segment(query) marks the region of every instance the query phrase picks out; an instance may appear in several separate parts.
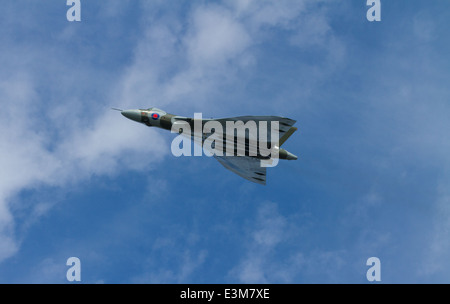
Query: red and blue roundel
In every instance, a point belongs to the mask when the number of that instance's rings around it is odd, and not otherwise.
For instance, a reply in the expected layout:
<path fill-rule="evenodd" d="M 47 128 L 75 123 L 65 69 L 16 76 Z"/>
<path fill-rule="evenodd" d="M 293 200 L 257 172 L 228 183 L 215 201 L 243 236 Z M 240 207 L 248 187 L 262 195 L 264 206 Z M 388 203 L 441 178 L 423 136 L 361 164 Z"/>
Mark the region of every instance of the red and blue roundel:
<path fill-rule="evenodd" d="M 151 116 L 153 120 L 158 120 L 160 117 L 161 116 L 157 113 L 153 113 Z"/>

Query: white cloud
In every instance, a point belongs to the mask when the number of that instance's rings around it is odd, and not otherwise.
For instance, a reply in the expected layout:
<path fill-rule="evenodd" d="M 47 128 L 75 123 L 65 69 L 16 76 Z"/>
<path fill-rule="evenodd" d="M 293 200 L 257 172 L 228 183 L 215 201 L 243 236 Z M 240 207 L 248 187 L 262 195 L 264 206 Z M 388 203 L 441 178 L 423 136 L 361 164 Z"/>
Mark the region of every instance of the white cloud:
<path fill-rule="evenodd" d="M 288 283 L 313 282 L 317 276 L 325 276 L 334 281 L 339 281 L 341 271 L 347 263 L 345 259 L 345 250 L 327 250 L 317 249 L 303 252 L 301 248 L 304 236 L 302 231 L 304 223 L 297 223 L 295 215 L 287 216 L 281 215 L 275 203 L 264 203 L 257 211 L 257 215 L 244 239 L 246 245 L 246 251 L 239 263 L 230 272 L 230 276 L 245 284 L 266 283 Z"/>
<path fill-rule="evenodd" d="M 323 8 L 315 12 L 317 4 L 314 0 L 280 2 L 276 1 L 228 1 L 222 4 L 193 4 L 187 11 L 187 18 L 181 20 L 173 17 L 170 12 L 163 11 L 167 16 L 146 20 L 145 39 L 139 43 L 136 53 L 137 62 L 128 70 L 124 90 L 141 100 L 160 105 L 176 104 L 178 109 L 201 107 L 206 110 L 208 106 L 220 107 L 214 101 L 216 96 L 223 96 L 223 88 L 227 86 L 235 87 L 243 81 L 243 74 L 257 65 L 257 48 L 266 41 L 274 38 L 274 29 L 286 32 L 293 45 L 302 48 L 323 48 L 330 56 L 325 64 L 337 65 L 343 58 L 345 50 L 341 42 L 336 38 L 327 22 L 326 12 Z M 154 5 L 146 4 L 143 14 L 151 16 L 158 10 Z M 242 105 L 241 101 L 229 99 L 229 105 Z"/>
<path fill-rule="evenodd" d="M 199 7 L 193 14 L 191 27 L 185 41 L 190 62 L 192 66 L 200 67 L 204 65 L 211 66 L 222 66 L 241 54 L 251 44 L 251 38 L 241 23 L 236 20 L 228 10 L 216 6 L 208 7 Z"/>
<path fill-rule="evenodd" d="M 222 5 L 193 4 L 184 24 L 175 18 L 146 19 L 155 6 L 143 4 L 143 34 L 135 49 L 131 65 L 123 71 L 122 76 L 96 70 L 91 61 L 84 65 L 68 59 L 66 53 L 58 47 L 58 43 L 77 43 L 63 35 L 70 32 L 71 38 L 77 38 L 77 33 L 66 28 L 55 34 L 55 45 L 27 45 L 26 48 L 9 33 L 1 46 L 7 49 L 0 58 L 4 68 L 1 73 L 0 96 L 2 103 L 0 128 L 7 131 L 0 134 L 0 166 L 2 170 L 0 174 L 0 261 L 14 254 L 20 245 L 14 233 L 16 223 L 11 211 L 10 200 L 25 189 L 31 189 L 46 186 L 62 187 L 88 179 L 92 175 L 113 175 L 122 170 L 142 170 L 161 160 L 165 149 L 163 137 L 158 133 L 128 121 L 118 113 L 109 111 L 109 106 L 124 107 L 163 106 L 175 103 L 180 110 L 208 104 L 223 83 L 238 83 L 242 80 L 238 71 L 256 63 L 251 49 L 263 41 L 267 27 L 280 27 L 298 34 L 307 29 L 296 21 L 309 1 L 297 1 L 282 3 L 275 1 L 262 3 L 258 1 L 236 2 L 232 1 Z M 255 238 L 272 246 L 277 237 L 261 231 Z M 321 30 L 311 34 L 322 36 L 329 32 L 325 19 L 318 17 L 315 23 L 320 25 Z M 84 89 L 90 89 L 89 93 L 103 91 L 108 93 L 96 95 L 97 101 L 86 99 L 87 93 L 82 94 Z M 118 14 L 122 6 L 111 6 L 104 14 L 111 16 Z M 90 58 L 93 50 L 88 50 L 82 59 Z M 37 20 L 29 19 L 20 23 L 32 24 Z M 43 214 L 43 212 L 34 212 L 34 217 Z M 17 7 L 10 7 L 11 12 L 16 12 Z M 14 19 L 8 19 L 9 23 L 14 24 Z M 237 105 L 241 101 L 230 101 Z"/>
<path fill-rule="evenodd" d="M 285 269 L 278 263 L 272 260 L 273 255 L 277 245 L 287 237 L 286 233 L 290 233 L 286 230 L 287 222 L 286 218 L 279 214 L 276 204 L 270 203 L 264 203 L 258 210 L 254 225 L 251 229 L 246 237 L 250 241 L 245 256 L 235 268 L 231 270 L 231 275 L 243 283 L 273 283 L 273 280 L 276 279 L 277 273 L 289 271 L 295 271 L 294 268 Z"/>
<path fill-rule="evenodd" d="M 109 106 L 125 106 L 135 99 L 136 95 L 126 91 L 118 97 L 111 94 L 111 99 L 101 104 L 90 104 L 76 93 L 70 92 L 72 77 L 67 76 L 71 71 L 88 83 L 90 79 L 83 77 L 90 72 L 90 67 L 80 67 L 73 71 L 71 61 L 67 62 L 62 53 L 53 53 L 54 57 L 49 59 L 46 52 L 51 51 L 51 47 L 35 48 L 28 47 L 28 52 L 16 52 L 21 47 L 9 41 L 11 48 L 2 54 L 1 61 L 5 63 L 0 84 L 0 99 L 2 103 L 0 114 L 0 143 L 0 262 L 18 252 L 20 236 L 16 236 L 17 224 L 11 210 L 18 208 L 10 203 L 21 204 L 19 200 L 11 199 L 26 189 L 34 189 L 43 186 L 53 186 L 62 187 L 85 180 L 93 175 L 115 174 L 120 170 L 145 170 L 152 163 L 158 162 L 164 156 L 164 146 L 163 137 L 154 131 L 127 120 L 118 113 L 110 110 Z M 52 100 L 47 100 L 48 94 L 41 93 L 50 90 L 61 103 L 52 108 Z M 48 62 L 44 71 L 36 68 L 40 66 L 40 61 Z M 41 216 L 47 207 L 39 212 L 31 212 L 29 216 Z M 43 73 L 52 75 L 48 82 L 41 78 Z M 63 66 L 67 66 L 63 77 L 57 77 Z M 91 74 L 92 80 L 97 76 Z M 101 90 L 109 90 L 108 86 Z"/>

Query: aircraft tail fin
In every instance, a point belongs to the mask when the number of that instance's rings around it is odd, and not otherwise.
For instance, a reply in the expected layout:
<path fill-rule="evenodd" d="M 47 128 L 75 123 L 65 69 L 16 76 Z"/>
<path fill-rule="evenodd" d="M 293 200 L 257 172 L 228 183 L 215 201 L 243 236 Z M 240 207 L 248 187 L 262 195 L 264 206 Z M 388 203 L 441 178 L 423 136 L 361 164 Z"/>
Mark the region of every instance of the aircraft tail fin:
<path fill-rule="evenodd" d="M 284 143 L 294 132 L 298 130 L 296 127 L 292 127 L 280 138 L 279 143 L 280 148 Z"/>

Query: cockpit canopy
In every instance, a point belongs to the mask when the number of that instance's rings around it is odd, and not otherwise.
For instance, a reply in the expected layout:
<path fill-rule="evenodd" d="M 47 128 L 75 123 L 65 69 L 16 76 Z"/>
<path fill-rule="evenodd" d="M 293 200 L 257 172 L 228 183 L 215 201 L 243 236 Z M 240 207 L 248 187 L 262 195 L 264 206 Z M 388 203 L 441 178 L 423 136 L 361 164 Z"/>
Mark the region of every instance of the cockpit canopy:
<path fill-rule="evenodd" d="M 141 111 L 156 112 L 160 114 L 161 115 L 163 115 L 168 114 L 166 112 L 160 109 L 155 107 L 150 107 L 152 108 L 144 109 L 140 109 Z"/>

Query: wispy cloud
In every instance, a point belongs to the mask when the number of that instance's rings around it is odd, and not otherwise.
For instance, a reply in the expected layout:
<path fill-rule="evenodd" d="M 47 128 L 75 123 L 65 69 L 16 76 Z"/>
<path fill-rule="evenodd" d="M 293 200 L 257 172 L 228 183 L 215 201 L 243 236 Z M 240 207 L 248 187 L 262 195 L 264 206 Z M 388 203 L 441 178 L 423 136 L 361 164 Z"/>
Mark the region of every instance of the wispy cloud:
<path fill-rule="evenodd" d="M 16 254 L 32 220 L 23 220 L 24 216 L 38 218 L 48 213 L 56 203 L 48 202 L 29 207 L 20 197 L 25 190 L 41 191 L 53 186 L 63 192 L 96 176 L 115 177 L 128 170 L 145 171 L 157 166 L 168 150 L 164 135 L 126 120 L 108 107 L 130 107 L 157 106 L 186 115 L 200 109 L 214 114 L 268 111 L 299 114 L 298 108 L 307 107 L 304 151 L 312 150 L 302 166 L 311 164 L 311 157 L 326 152 L 312 171 L 321 178 L 310 183 L 327 191 L 325 198 L 343 203 L 342 209 L 322 206 L 328 216 L 333 210 L 346 218 L 328 221 L 341 224 L 338 233 L 313 234 L 326 240 L 338 235 L 344 244 L 302 245 L 301 240 L 311 240 L 302 232 L 308 224 L 320 229 L 321 224 L 300 223 L 277 202 L 265 203 L 253 213 L 256 217 L 248 222 L 243 255 L 238 258 L 228 277 L 241 282 L 296 282 L 305 279 L 339 280 L 341 270 L 355 263 L 349 259 L 363 260 L 372 252 L 388 252 L 381 263 L 404 263 L 405 255 L 424 263 L 420 270 L 408 272 L 418 277 L 443 277 L 448 267 L 445 258 L 448 249 L 448 194 L 445 190 L 449 162 L 448 121 L 448 43 L 444 31 L 447 19 L 426 11 L 393 21 L 387 18 L 380 24 L 372 24 L 368 35 L 364 26 L 350 28 L 337 17 L 330 21 L 334 1 L 285 1 L 229 0 L 220 2 L 185 1 L 176 8 L 164 1 L 112 1 L 95 15 L 103 21 L 75 25 L 49 18 L 44 23 L 38 12 L 61 10 L 63 20 L 65 7 L 55 8 L 54 4 L 32 4 L 28 1 L 7 2 L 1 23 L 0 84 L 0 169 L 0 262 Z M 169 233 L 154 244 L 152 256 L 161 257 L 172 250 L 180 250 L 170 257 L 181 262 L 171 268 L 169 261 L 162 265 L 148 263 L 136 281 L 184 282 L 190 278 L 207 263 L 210 252 L 196 243 L 177 246 L 171 243 L 181 235 Z M 147 190 L 152 196 L 174 187 L 166 177 L 153 177 Z M 54 258 L 47 258 L 38 268 L 56 269 Z M 383 35 L 382 39 L 370 36 L 375 26 Z M 243 184 L 238 187 L 250 192 L 247 199 L 253 197 L 252 187 Z M 130 9 L 136 20 L 126 20 Z M 319 222 L 325 220 L 317 215 L 313 220 Z M 24 210 L 20 219 L 16 210 Z M 314 133 L 317 128 L 327 132 Z M 392 246 L 400 241 L 404 246 Z"/>
<path fill-rule="evenodd" d="M 43 47 L 32 40 L 27 46 L 15 38 L 15 19 L 6 20 L 12 31 L 5 33 L 1 62 L 5 64 L 0 85 L 0 97 L 2 104 L 0 127 L 9 131 L 1 134 L 1 211 L 0 240 L 2 251 L 1 260 L 16 253 L 18 244 L 14 235 L 14 217 L 10 210 L 10 199 L 25 189 L 47 186 L 63 187 L 87 179 L 94 175 L 112 175 L 123 169 L 141 170 L 162 157 L 163 138 L 154 132 L 132 124 L 107 109 L 111 106 L 132 107 L 176 104 L 180 110 L 204 106 L 218 95 L 217 90 L 227 84 L 240 83 L 240 70 L 256 64 L 253 49 L 271 36 L 270 29 L 276 27 L 290 31 L 299 46 L 306 47 L 305 43 L 299 43 L 300 36 L 321 37 L 330 31 L 323 17 L 317 16 L 305 24 L 297 20 L 305 11 L 306 4 L 313 1 L 297 1 L 289 2 L 229 1 L 224 3 L 210 4 L 195 3 L 189 5 L 185 19 L 172 18 L 170 10 L 160 10 L 167 15 L 155 16 L 154 5 L 142 3 L 142 34 L 130 48 L 133 57 L 128 66 L 110 75 L 95 69 L 96 55 L 85 45 L 83 28 L 67 24 L 53 34 L 56 40 Z M 130 5 L 113 3 L 98 16 L 106 19 L 118 14 Z M 23 35 L 32 35 L 28 32 L 37 21 L 35 16 L 27 20 L 19 19 L 21 26 L 16 29 Z M 7 7 L 13 15 L 35 8 L 19 4 Z M 69 44 L 84 52 L 79 53 L 80 65 L 66 55 L 76 56 Z M 321 25 L 319 32 L 307 26 L 312 22 Z M 324 41 L 320 39 L 307 45 L 316 45 Z M 147 13 L 156 18 L 146 19 Z M 190 105 L 183 104 L 186 99 Z M 47 37 L 43 30 L 42 37 Z"/>
<path fill-rule="evenodd" d="M 342 269 L 349 263 L 345 257 L 346 252 L 342 250 L 311 249 L 303 245 L 307 238 L 305 226 L 309 226 L 309 222 L 297 222 L 298 215 L 283 216 L 279 211 L 276 203 L 265 202 L 258 210 L 254 221 L 250 224 L 250 228 L 244 238 L 246 250 L 242 259 L 230 272 L 230 276 L 236 279 L 241 283 L 306 283 L 314 282 L 319 277 L 327 277 L 329 281 L 337 282 L 344 277 L 341 276 Z"/>

